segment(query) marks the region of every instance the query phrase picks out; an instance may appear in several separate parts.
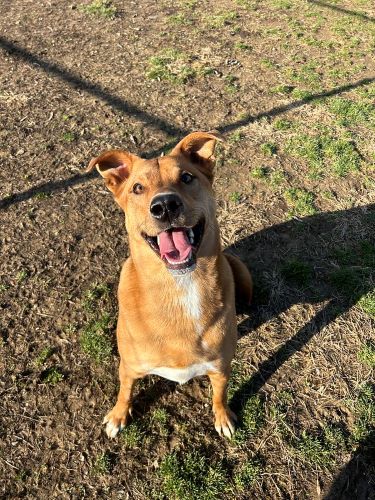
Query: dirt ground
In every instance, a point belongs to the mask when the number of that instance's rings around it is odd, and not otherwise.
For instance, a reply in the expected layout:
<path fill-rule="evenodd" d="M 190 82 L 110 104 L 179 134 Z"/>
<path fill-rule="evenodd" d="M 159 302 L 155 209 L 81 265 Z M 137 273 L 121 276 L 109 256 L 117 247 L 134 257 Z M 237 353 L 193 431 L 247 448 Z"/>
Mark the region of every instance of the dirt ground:
<path fill-rule="evenodd" d="M 102 2 L 50 0 L 1 0 L 0 5 L 0 199 L 1 232 L 0 303 L 0 498 L 258 499 L 375 498 L 375 334 L 375 61 L 375 9 L 371 0 L 259 0 Z M 221 130 L 228 142 L 219 149 L 215 185 L 224 248 L 239 255 L 251 269 L 255 283 L 254 306 L 238 315 L 239 341 L 230 389 L 231 404 L 241 418 L 237 437 L 230 443 L 219 438 L 212 425 L 209 383 L 202 377 L 182 386 L 156 377 L 146 379 L 137 386 L 133 422 L 117 440 L 107 439 L 101 421 L 116 400 L 118 359 L 115 342 L 116 290 L 121 266 L 128 253 L 123 216 L 97 176 L 83 173 L 90 159 L 107 148 L 123 148 L 148 158 L 169 150 L 186 132 L 212 129 Z"/>

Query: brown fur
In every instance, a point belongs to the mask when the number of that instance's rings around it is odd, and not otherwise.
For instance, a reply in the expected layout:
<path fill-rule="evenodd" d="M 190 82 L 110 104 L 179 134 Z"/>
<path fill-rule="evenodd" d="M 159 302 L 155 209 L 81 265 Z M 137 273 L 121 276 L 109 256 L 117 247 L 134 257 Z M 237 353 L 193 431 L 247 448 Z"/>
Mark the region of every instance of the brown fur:
<path fill-rule="evenodd" d="M 213 388 L 213 409 L 215 416 L 215 429 L 229 437 L 233 434 L 235 416 L 227 406 L 226 389 L 237 340 L 234 297 L 234 285 L 249 303 L 251 296 L 251 277 L 245 266 L 235 257 L 222 254 L 212 186 L 214 159 L 213 154 L 216 141 L 221 139 L 214 133 L 194 132 L 183 139 L 168 156 L 150 160 L 145 160 L 124 151 L 110 151 L 90 161 L 89 170 L 96 166 L 114 196 L 115 200 L 125 212 L 126 226 L 129 236 L 130 256 L 123 266 L 118 290 L 119 310 L 117 337 L 120 356 L 120 388 L 117 403 L 105 418 L 107 434 L 112 437 L 125 425 L 130 411 L 132 390 L 135 380 L 144 376 L 154 368 L 161 367 L 184 369 L 196 364 L 209 363 L 206 373 L 209 377 Z M 150 215 L 150 200 L 157 194 L 166 192 L 178 193 L 183 201 L 185 209 L 178 219 L 177 225 L 183 227 L 193 227 L 203 215 L 206 221 L 203 238 L 198 251 L 196 268 L 184 282 L 172 275 L 158 255 L 152 250 L 141 234 L 155 236 L 166 229 L 165 225 Z M 187 186 L 180 181 L 181 171 L 188 171 L 197 179 Z M 132 189 L 137 182 L 143 186 L 142 192 L 136 195 Z"/>

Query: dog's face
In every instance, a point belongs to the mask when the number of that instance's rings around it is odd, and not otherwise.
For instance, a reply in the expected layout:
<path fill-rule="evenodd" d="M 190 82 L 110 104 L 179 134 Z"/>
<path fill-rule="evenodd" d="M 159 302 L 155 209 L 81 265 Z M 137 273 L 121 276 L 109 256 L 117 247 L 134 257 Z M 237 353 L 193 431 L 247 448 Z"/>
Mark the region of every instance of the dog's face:
<path fill-rule="evenodd" d="M 95 166 L 105 180 L 107 186 L 112 192 L 116 201 L 125 212 L 127 229 L 130 238 L 138 244 L 147 245 L 173 274 L 185 274 L 193 270 L 203 241 L 209 238 L 215 216 L 215 206 L 212 189 L 214 159 L 213 155 L 216 141 L 221 139 L 214 133 L 194 132 L 183 139 L 172 151 L 169 155 L 149 160 L 142 159 L 137 156 L 121 150 L 108 151 L 90 162 L 89 170 Z"/>

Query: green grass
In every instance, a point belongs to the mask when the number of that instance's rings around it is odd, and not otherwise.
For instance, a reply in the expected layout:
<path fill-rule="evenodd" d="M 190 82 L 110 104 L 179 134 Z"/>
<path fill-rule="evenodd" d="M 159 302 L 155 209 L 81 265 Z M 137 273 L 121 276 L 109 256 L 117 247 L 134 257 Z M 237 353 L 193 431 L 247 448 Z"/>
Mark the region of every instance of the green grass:
<path fill-rule="evenodd" d="M 344 267 L 333 271 L 330 275 L 330 279 L 333 284 L 339 292 L 340 292 L 345 296 L 349 297 L 358 292 L 361 287 L 362 281 L 362 277 L 358 270 L 350 267 Z"/>
<path fill-rule="evenodd" d="M 156 56 L 151 57 L 148 62 L 148 69 L 146 73 L 148 79 L 162 81 L 169 81 L 176 84 L 183 84 L 192 79 L 198 74 L 195 69 L 191 67 L 188 57 L 183 53 L 174 49 L 169 48 L 163 50 Z"/>
<path fill-rule="evenodd" d="M 29 272 L 27 270 L 23 269 L 17 273 L 16 278 L 17 282 L 21 283 L 25 281 L 29 276 Z"/>
<path fill-rule="evenodd" d="M 187 25 L 192 24 L 193 21 L 189 19 L 183 13 L 179 13 L 169 16 L 167 19 L 169 23 L 176 25 Z"/>
<path fill-rule="evenodd" d="M 165 409 L 161 408 L 156 408 L 152 413 L 151 417 L 152 423 L 152 424 L 159 435 L 163 436 L 167 436 L 168 435 L 168 431 L 167 424 L 170 418 L 167 411 Z"/>
<path fill-rule="evenodd" d="M 117 10 L 115 6 L 113 6 L 111 1 L 107 0 L 94 0 L 88 4 L 84 4 L 79 6 L 79 10 L 85 13 L 95 15 L 102 17 L 111 19 L 115 17 Z"/>
<path fill-rule="evenodd" d="M 60 382 L 64 379 L 64 375 L 60 372 L 58 368 L 54 367 L 52 367 L 46 371 L 43 376 L 43 381 L 46 383 L 51 385 L 55 385 Z"/>
<path fill-rule="evenodd" d="M 275 143 L 269 142 L 267 142 L 260 145 L 260 149 L 263 154 L 270 157 L 274 156 L 277 152 L 277 147 Z"/>
<path fill-rule="evenodd" d="M 236 144 L 240 142 L 244 138 L 244 134 L 240 131 L 235 131 L 229 136 L 228 141 L 231 144 Z"/>
<path fill-rule="evenodd" d="M 264 404 L 258 394 L 247 399 L 239 414 L 239 423 L 234 436 L 234 443 L 241 445 L 243 444 L 260 430 L 265 421 L 265 415 Z"/>
<path fill-rule="evenodd" d="M 361 123 L 367 123 L 372 120 L 375 125 L 375 108 L 371 103 L 365 102 L 355 102 L 351 100 L 340 97 L 335 97 L 330 99 L 329 99 L 327 103 L 329 111 L 335 115 L 338 119 L 338 123 L 343 126 L 349 126 Z"/>
<path fill-rule="evenodd" d="M 47 199 L 51 197 L 51 193 L 42 192 L 38 192 L 32 197 L 35 199 L 39 200 L 43 200 Z"/>
<path fill-rule="evenodd" d="M 164 493 L 168 499 L 188 500 L 215 500 L 227 490 L 228 486 L 228 478 L 221 462 L 215 461 L 214 457 L 207 458 L 196 450 L 191 452 L 185 452 L 180 456 L 173 452 L 165 456 L 161 462 L 159 472 L 163 481 L 162 485 Z"/>
<path fill-rule="evenodd" d="M 107 451 L 103 453 L 99 454 L 96 458 L 92 468 L 92 472 L 96 475 L 101 475 L 110 473 L 110 472 L 112 468 L 112 463 L 110 455 Z"/>
<path fill-rule="evenodd" d="M 256 179 L 266 179 L 269 173 L 267 167 L 261 166 L 257 166 L 259 167 L 254 167 L 250 172 L 251 177 L 255 178 Z"/>
<path fill-rule="evenodd" d="M 255 484 L 260 477 L 263 471 L 263 467 L 259 460 L 255 459 L 250 459 L 240 465 L 242 466 L 234 473 L 233 479 L 235 484 L 240 491 L 243 491 Z"/>
<path fill-rule="evenodd" d="M 315 198 L 314 194 L 303 189 L 299 188 L 290 188 L 285 191 L 284 196 L 287 203 L 289 207 L 289 216 L 307 216 L 316 214 L 317 210 L 314 204 L 314 200 Z"/>
<path fill-rule="evenodd" d="M 75 139 L 75 134 L 73 132 L 69 131 L 65 132 L 64 132 L 62 137 L 64 141 L 70 143 L 74 141 Z"/>
<path fill-rule="evenodd" d="M 353 406 L 355 421 L 353 429 L 353 437 L 356 442 L 373 440 L 375 439 L 375 391 L 373 386 L 365 382 L 359 390 L 358 395 Z"/>
<path fill-rule="evenodd" d="M 111 357 L 112 351 L 112 344 L 109 335 L 111 319 L 109 315 L 105 314 L 99 319 L 92 321 L 83 331 L 80 337 L 80 344 L 83 351 L 97 362 L 101 363 Z"/>
<path fill-rule="evenodd" d="M 215 14 L 206 16 L 205 19 L 208 26 L 216 29 L 221 28 L 227 25 L 232 25 L 234 21 L 238 19 L 238 13 L 234 11 L 222 11 Z"/>
<path fill-rule="evenodd" d="M 132 422 L 128 424 L 124 428 L 121 433 L 121 440 L 127 448 L 133 449 L 139 446 L 142 442 L 144 434 L 138 423 L 139 422 Z"/>
<path fill-rule="evenodd" d="M 344 177 L 350 173 L 359 169 L 360 163 L 360 157 L 352 141 L 343 136 L 338 138 L 331 136 L 327 133 L 321 133 L 313 136 L 302 134 L 291 139 L 287 144 L 286 151 L 290 154 L 307 160 L 310 178 L 319 179 L 323 177 L 328 173 L 332 173 L 339 177 Z"/>
<path fill-rule="evenodd" d="M 289 282 L 296 284 L 300 286 L 305 286 L 311 281 L 312 275 L 312 270 L 311 266 L 303 262 L 296 259 L 292 259 L 284 263 L 281 269 L 281 273 L 284 278 Z"/>
<path fill-rule="evenodd" d="M 107 299 L 109 296 L 110 289 L 107 283 L 95 283 L 85 292 L 83 300 L 83 306 L 86 311 L 91 312 L 95 310 L 98 302 L 101 298 Z"/>
<path fill-rule="evenodd" d="M 362 346 L 358 353 L 358 358 L 362 363 L 371 368 L 375 368 L 375 342 L 373 341 L 369 341 L 362 345 Z"/>
<path fill-rule="evenodd" d="M 331 468 L 335 463 L 339 452 L 345 448 L 345 439 L 341 430 L 327 426 L 324 426 L 322 430 L 319 430 L 318 434 L 315 434 L 304 431 L 294 444 L 297 452 L 297 456 L 310 467 Z"/>
<path fill-rule="evenodd" d="M 229 198 L 229 200 L 233 203 L 237 204 L 240 203 L 242 196 L 240 192 L 235 191 L 235 192 L 230 193 Z"/>
<path fill-rule="evenodd" d="M 225 91 L 231 94 L 235 93 L 239 90 L 238 77 L 234 76 L 236 75 L 229 74 L 224 77 L 225 85 Z"/>
<path fill-rule="evenodd" d="M 46 347 L 40 352 L 35 361 L 35 363 L 38 367 L 39 366 L 43 365 L 46 361 L 53 353 L 53 349 L 50 347 Z"/>
<path fill-rule="evenodd" d="M 244 51 L 248 51 L 252 50 L 252 47 L 246 43 L 241 41 L 235 43 L 235 48 Z"/>
<path fill-rule="evenodd" d="M 373 318 L 375 318 L 375 291 L 373 290 L 362 296 L 358 302 L 358 306 L 367 314 Z"/>
<path fill-rule="evenodd" d="M 288 130 L 292 127 L 292 122 L 289 120 L 279 118 L 281 119 L 276 119 L 273 123 L 273 127 L 274 129 L 279 131 Z"/>

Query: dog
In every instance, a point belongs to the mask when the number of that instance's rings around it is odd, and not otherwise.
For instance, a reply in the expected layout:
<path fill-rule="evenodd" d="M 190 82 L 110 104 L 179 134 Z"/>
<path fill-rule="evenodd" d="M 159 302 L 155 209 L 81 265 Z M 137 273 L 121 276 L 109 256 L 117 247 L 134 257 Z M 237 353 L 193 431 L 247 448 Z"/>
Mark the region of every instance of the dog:
<path fill-rule="evenodd" d="M 87 170 L 97 169 L 117 203 L 125 213 L 125 223 L 129 238 L 130 255 L 123 265 L 118 290 L 119 312 L 117 328 L 117 339 L 120 358 L 119 373 L 120 387 L 116 404 L 104 419 L 107 435 L 113 439 L 124 427 L 131 412 L 133 386 L 136 380 L 150 374 L 157 375 L 182 384 L 194 377 L 208 375 L 213 391 L 212 405 L 215 429 L 221 435 L 231 438 L 235 429 L 236 415 L 229 409 L 227 401 L 227 386 L 237 340 L 235 294 L 246 303 L 250 303 L 252 294 L 252 278 L 247 268 L 238 258 L 222 253 L 212 185 L 215 161 L 214 153 L 216 142 L 222 140 L 218 133 L 197 131 L 189 134 L 178 143 L 168 155 L 152 159 L 144 159 L 123 150 L 110 150 L 91 160 Z"/>

